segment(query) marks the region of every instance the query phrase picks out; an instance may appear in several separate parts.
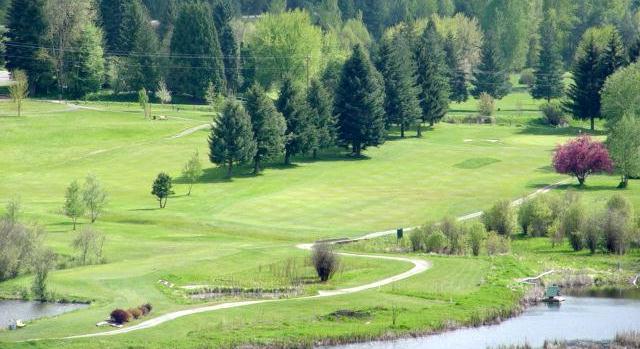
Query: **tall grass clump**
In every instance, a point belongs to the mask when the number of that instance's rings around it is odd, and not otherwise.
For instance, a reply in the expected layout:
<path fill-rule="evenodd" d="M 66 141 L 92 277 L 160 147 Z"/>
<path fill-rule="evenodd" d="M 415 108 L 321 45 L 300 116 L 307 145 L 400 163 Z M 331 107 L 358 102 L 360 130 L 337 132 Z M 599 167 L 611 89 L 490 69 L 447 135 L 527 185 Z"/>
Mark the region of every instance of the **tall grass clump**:
<path fill-rule="evenodd" d="M 326 282 L 338 271 L 340 262 L 337 255 L 329 244 L 317 244 L 313 246 L 312 255 L 312 263 L 316 271 L 318 276 L 322 282 Z"/>

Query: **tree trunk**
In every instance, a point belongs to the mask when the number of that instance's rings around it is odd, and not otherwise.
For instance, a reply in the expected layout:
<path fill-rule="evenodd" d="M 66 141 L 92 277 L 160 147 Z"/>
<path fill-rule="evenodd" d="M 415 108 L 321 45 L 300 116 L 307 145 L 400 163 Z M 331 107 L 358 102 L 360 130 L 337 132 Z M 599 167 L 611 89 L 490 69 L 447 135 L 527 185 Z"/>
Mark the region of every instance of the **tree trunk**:
<path fill-rule="evenodd" d="M 287 150 L 285 151 L 285 155 L 284 164 L 286 165 L 290 165 L 291 163 L 291 155 L 289 151 Z"/>
<path fill-rule="evenodd" d="M 159 206 L 162 210 L 163 206 L 163 199 L 161 198 L 159 198 Z"/>
<path fill-rule="evenodd" d="M 422 131 L 421 126 L 422 128 L 422 124 L 420 121 L 417 125 L 417 137 L 420 138 L 422 137 Z"/>
<path fill-rule="evenodd" d="M 434 126 L 434 121 L 432 120 L 429 121 L 429 126 L 432 127 Z"/>
<path fill-rule="evenodd" d="M 580 186 L 584 186 L 586 179 L 586 177 L 584 176 L 577 176 L 578 181 Z"/>
<path fill-rule="evenodd" d="M 405 138 L 405 127 L 403 123 L 401 126 L 401 138 Z"/>
<path fill-rule="evenodd" d="M 231 160 L 228 161 L 228 166 L 227 177 L 230 178 L 232 177 L 233 173 L 233 161 Z"/>
<path fill-rule="evenodd" d="M 260 169 L 259 160 L 257 157 L 254 160 L 254 172 L 253 170 L 254 175 L 256 175 L 260 173 Z"/>
<path fill-rule="evenodd" d="M 591 131 L 595 131 L 595 117 L 592 116 L 590 119 L 591 123 Z"/>
<path fill-rule="evenodd" d="M 74 218 L 73 221 L 73 228 L 74 232 L 76 230 L 76 226 L 77 218 Z"/>
<path fill-rule="evenodd" d="M 192 181 L 189 186 L 189 188 L 187 196 L 190 196 L 192 191 L 193 183 Z"/>
<path fill-rule="evenodd" d="M 318 151 L 316 147 L 314 150 L 313 148 L 313 156 L 312 154 L 313 159 L 317 159 L 317 157 Z"/>

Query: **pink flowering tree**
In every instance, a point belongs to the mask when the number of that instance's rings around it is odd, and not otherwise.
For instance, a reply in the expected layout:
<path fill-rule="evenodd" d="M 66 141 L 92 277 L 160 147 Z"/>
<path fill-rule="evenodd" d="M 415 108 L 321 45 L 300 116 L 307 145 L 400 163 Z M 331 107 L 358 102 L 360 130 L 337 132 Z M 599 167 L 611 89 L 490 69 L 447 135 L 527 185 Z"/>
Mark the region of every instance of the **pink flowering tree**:
<path fill-rule="evenodd" d="M 591 174 L 607 172 L 611 173 L 613 169 L 613 164 L 608 151 L 603 143 L 592 140 L 590 136 L 585 135 L 572 140 L 565 144 L 557 147 L 553 160 L 553 165 L 557 173 L 568 174 L 574 176 L 578 179 L 580 185 L 584 185 L 587 177 Z"/>

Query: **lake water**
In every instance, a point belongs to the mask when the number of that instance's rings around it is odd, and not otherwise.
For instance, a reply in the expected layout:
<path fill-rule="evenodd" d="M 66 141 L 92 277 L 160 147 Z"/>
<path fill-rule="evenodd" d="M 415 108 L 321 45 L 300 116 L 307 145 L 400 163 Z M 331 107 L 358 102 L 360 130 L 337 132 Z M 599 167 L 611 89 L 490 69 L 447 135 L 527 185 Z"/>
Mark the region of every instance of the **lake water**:
<path fill-rule="evenodd" d="M 58 315 L 75 310 L 87 307 L 89 305 L 83 304 L 74 304 L 46 303 L 28 301 L 6 300 L 0 300 L 0 328 L 7 328 L 13 320 L 18 319 L 24 321 L 45 317 L 49 317 Z"/>
<path fill-rule="evenodd" d="M 514 345 L 527 343 L 535 347 L 542 347 L 545 339 L 578 340 L 612 340 L 617 332 L 629 330 L 640 330 L 640 300 L 637 293 L 632 294 L 619 292 L 605 293 L 605 296 L 614 298 L 602 298 L 603 294 L 587 292 L 577 297 L 567 297 L 566 301 L 560 305 L 552 306 L 544 304 L 530 308 L 521 315 L 497 325 L 458 330 L 425 337 L 384 342 L 376 342 L 332 347 L 343 349 L 456 349 L 497 347 L 501 345 Z"/>

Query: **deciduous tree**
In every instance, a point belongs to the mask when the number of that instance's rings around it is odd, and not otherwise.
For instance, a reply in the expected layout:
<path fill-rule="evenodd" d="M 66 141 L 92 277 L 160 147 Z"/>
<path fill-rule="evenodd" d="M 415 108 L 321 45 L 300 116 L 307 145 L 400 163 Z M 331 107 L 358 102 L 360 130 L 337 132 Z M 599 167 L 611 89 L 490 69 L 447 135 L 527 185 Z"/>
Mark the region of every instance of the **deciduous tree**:
<path fill-rule="evenodd" d="M 620 188 L 627 188 L 629 177 L 636 177 L 640 176 L 640 119 L 628 114 L 614 124 L 610 129 L 607 141 L 607 147 L 609 151 L 616 168 L 621 176 Z"/>
<path fill-rule="evenodd" d="M 172 187 L 172 179 L 167 173 L 161 172 L 154 181 L 152 188 L 151 194 L 155 196 L 159 202 L 160 209 L 167 207 L 166 206 L 169 196 L 173 194 Z"/>
<path fill-rule="evenodd" d="M 553 160 L 553 165 L 556 171 L 559 173 L 572 175 L 578 179 L 580 185 L 584 185 L 587 177 L 592 174 L 606 172 L 611 172 L 613 168 L 613 164 L 609 156 L 609 153 L 603 143 L 591 139 L 591 137 L 585 135 L 572 140 L 565 144 L 557 147 Z"/>
<path fill-rule="evenodd" d="M 203 174 L 202 165 L 200 161 L 199 152 L 195 151 L 185 165 L 183 169 L 182 174 L 183 178 L 187 181 L 189 185 L 189 189 L 187 195 L 187 197 L 191 195 L 193 185 L 198 181 Z"/>
<path fill-rule="evenodd" d="M 80 186 L 77 181 L 74 180 L 68 187 L 66 191 L 65 198 L 65 203 L 63 209 L 65 215 L 72 219 L 73 225 L 73 230 L 76 230 L 76 225 L 78 218 L 82 216 L 85 211 L 85 207 L 84 203 L 82 199 L 82 195 Z"/>
<path fill-rule="evenodd" d="M 98 179 L 92 174 L 88 174 L 85 180 L 82 193 L 82 197 L 84 205 L 89 212 L 91 223 L 94 223 L 102 213 L 107 202 L 107 194 Z"/>
<path fill-rule="evenodd" d="M 15 70 L 12 74 L 13 79 L 14 83 L 9 86 L 9 93 L 12 100 L 16 105 L 18 114 L 18 117 L 20 117 L 22 112 L 22 105 L 24 101 L 27 97 L 29 88 L 28 78 L 25 72 L 21 70 Z"/>

